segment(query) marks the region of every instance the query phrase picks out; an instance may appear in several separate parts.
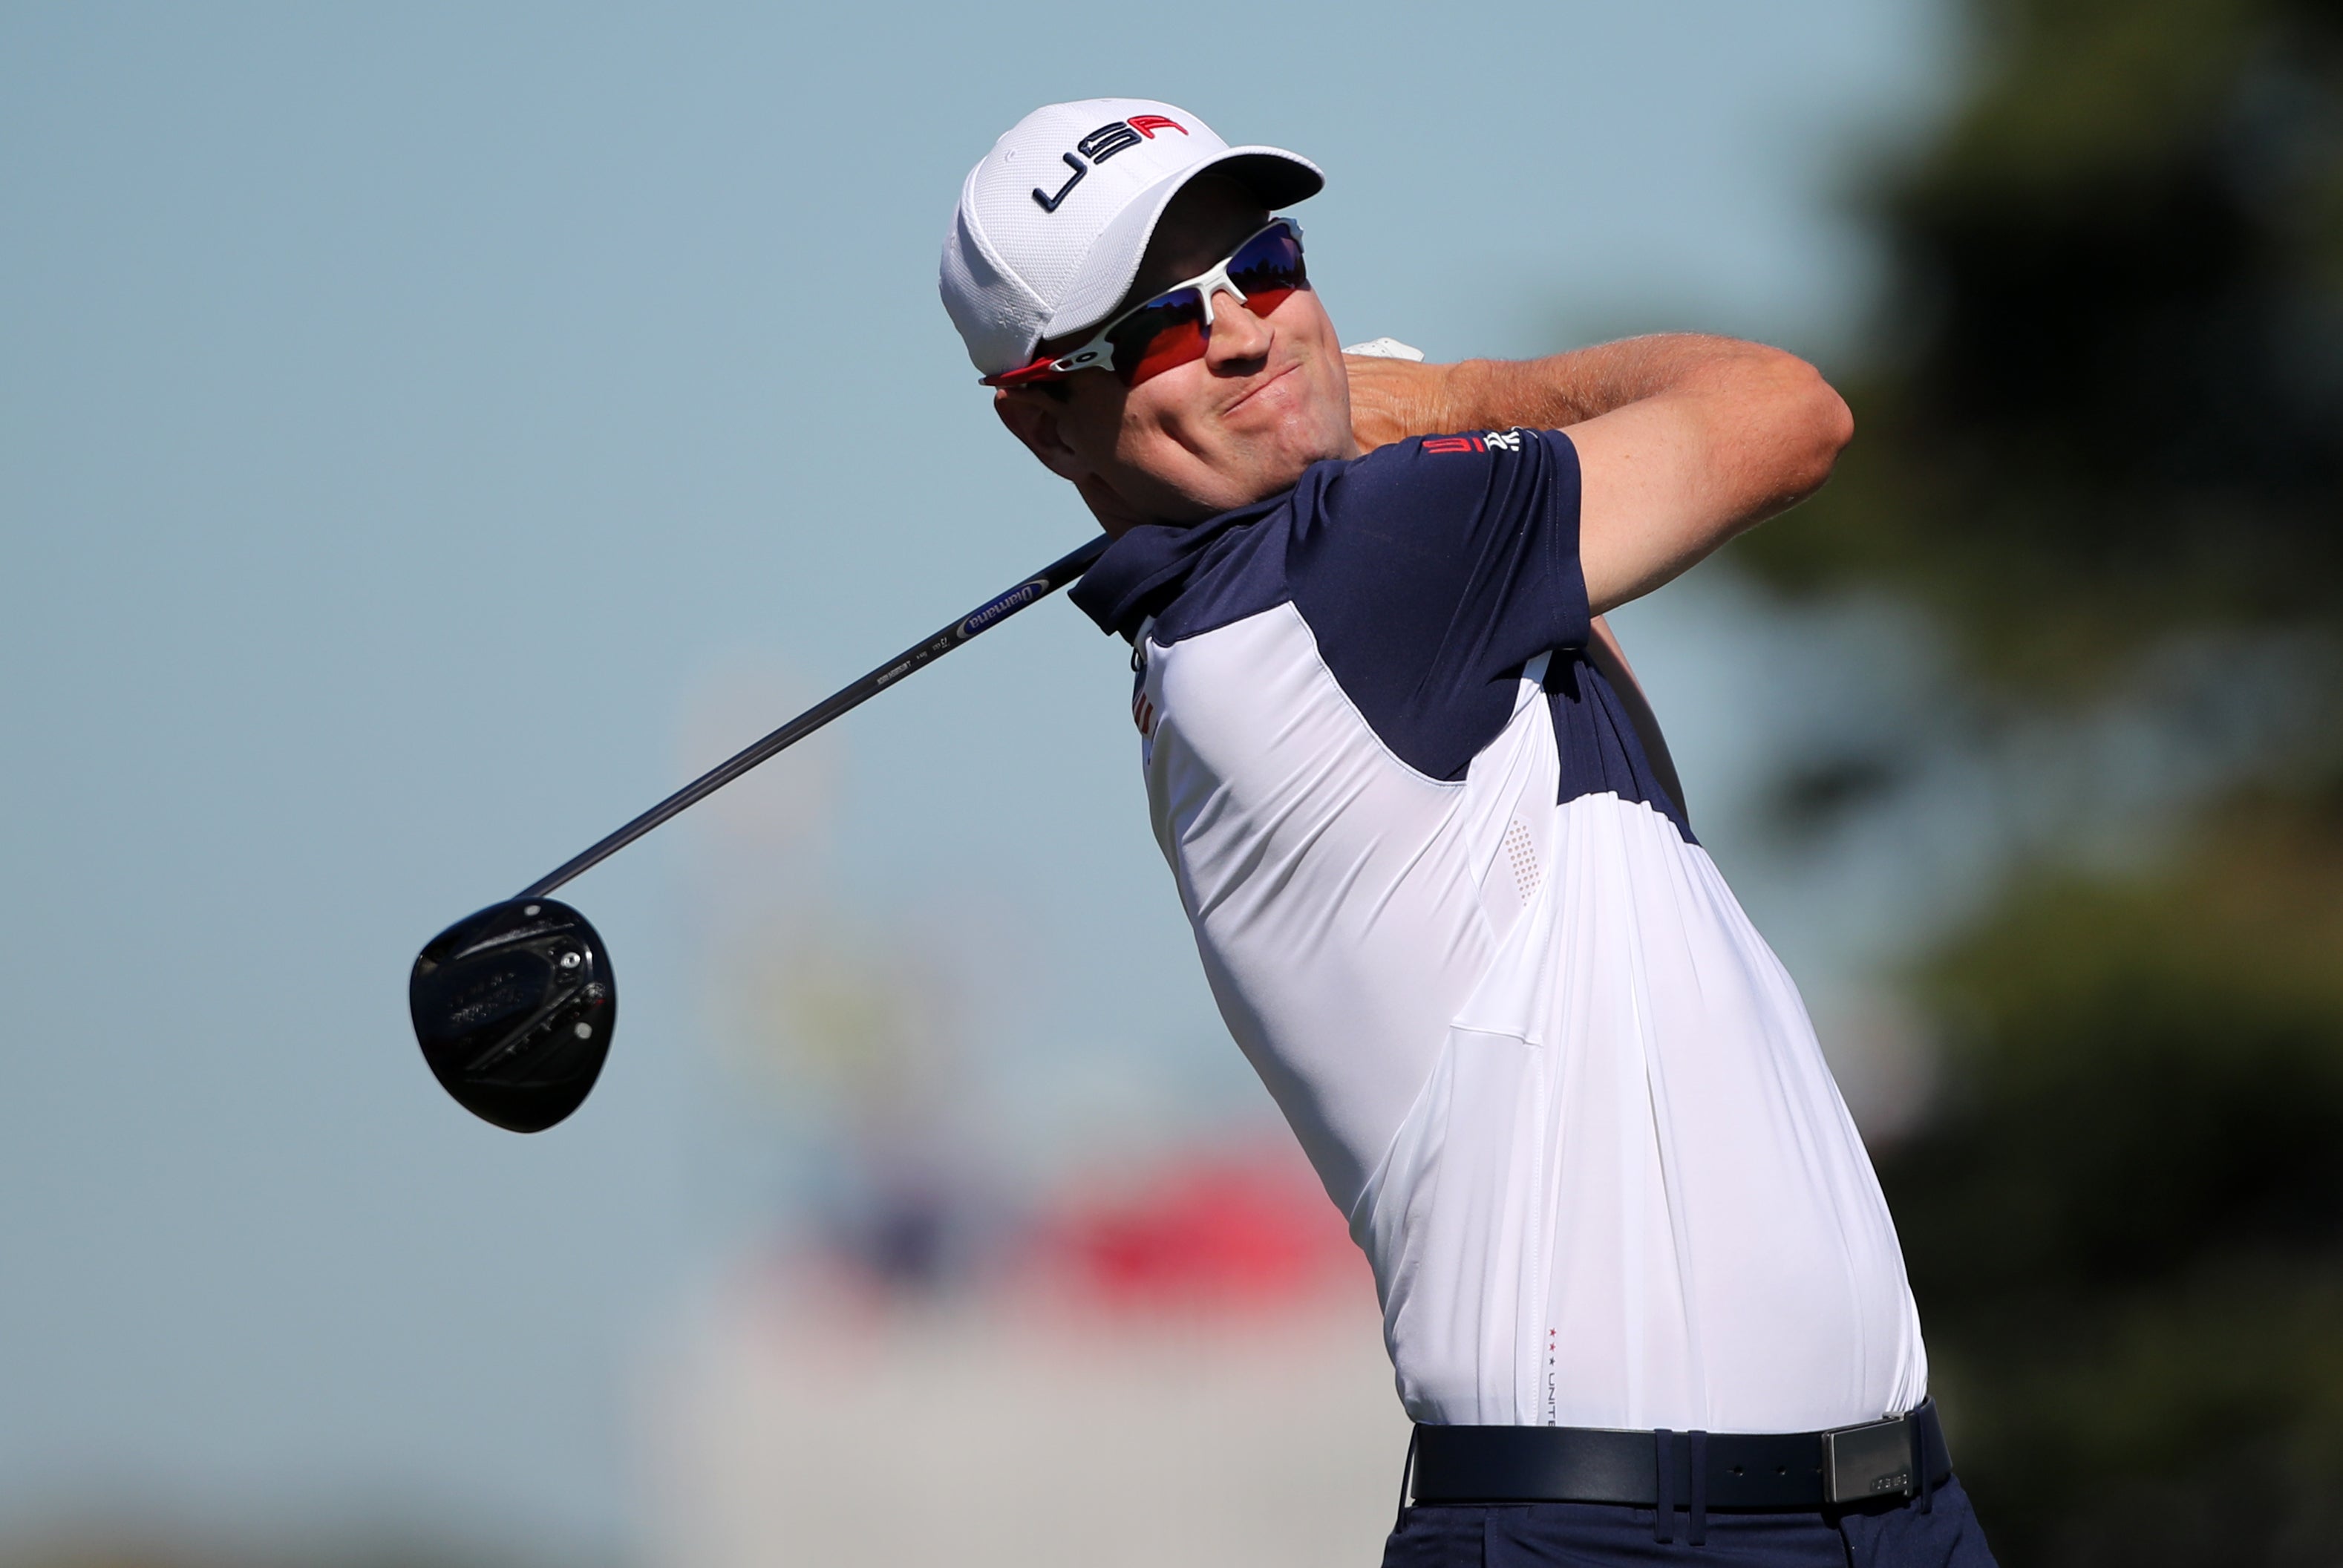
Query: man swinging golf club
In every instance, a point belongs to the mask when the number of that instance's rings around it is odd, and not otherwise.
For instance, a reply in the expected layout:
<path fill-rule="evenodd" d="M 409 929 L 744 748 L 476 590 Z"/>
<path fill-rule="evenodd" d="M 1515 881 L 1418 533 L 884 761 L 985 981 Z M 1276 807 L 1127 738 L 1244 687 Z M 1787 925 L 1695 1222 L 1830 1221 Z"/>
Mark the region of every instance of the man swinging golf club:
<path fill-rule="evenodd" d="M 1376 1272 L 1400 1396 L 1417 1426 L 1388 1564 L 1693 1561 L 1755 1564 L 1979 1565 L 1992 1563 L 1927 1403 L 1925 1352 L 1891 1219 L 1794 986 L 1698 845 L 1658 731 L 1600 615 L 1665 583 L 1729 538 L 1817 489 L 1852 432 L 1845 405 L 1807 364 L 1760 345 L 1689 335 L 1635 339 L 1539 360 L 1433 365 L 1345 355 L 1305 271 L 1301 227 L 1274 213 L 1322 187 L 1317 166 L 1279 148 L 1230 146 L 1178 106 L 1097 98 L 1041 108 L 1014 126 L 968 176 L 942 253 L 941 295 L 1006 427 L 1087 502 L 1113 542 L 1073 592 L 1085 612 L 1134 646 L 1134 708 L 1151 815 L 1224 1020 L 1282 1110 Z"/>

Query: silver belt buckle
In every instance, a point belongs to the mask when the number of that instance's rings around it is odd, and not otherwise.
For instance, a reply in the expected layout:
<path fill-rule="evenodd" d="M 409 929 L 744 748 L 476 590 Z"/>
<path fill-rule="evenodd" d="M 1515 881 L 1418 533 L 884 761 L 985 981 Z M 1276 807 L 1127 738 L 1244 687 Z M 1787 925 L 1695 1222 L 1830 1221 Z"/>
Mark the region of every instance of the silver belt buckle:
<path fill-rule="evenodd" d="M 1916 1493 L 1911 1422 L 1908 1416 L 1824 1432 L 1825 1494 L 1831 1503 L 1855 1502 L 1888 1495 L 1912 1496 Z"/>

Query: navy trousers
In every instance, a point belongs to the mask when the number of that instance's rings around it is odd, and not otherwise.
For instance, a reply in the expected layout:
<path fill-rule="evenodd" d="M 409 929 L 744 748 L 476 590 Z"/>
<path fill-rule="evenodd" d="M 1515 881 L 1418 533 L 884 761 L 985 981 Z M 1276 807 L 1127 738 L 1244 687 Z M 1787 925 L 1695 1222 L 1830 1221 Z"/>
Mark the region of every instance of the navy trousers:
<path fill-rule="evenodd" d="M 1673 1564 L 1689 1568 L 1996 1568 L 1964 1491 L 1956 1477 L 1935 1491 L 1925 1508 L 1919 1500 L 1890 1500 L 1813 1512 L 1706 1512 L 1704 1544 L 1687 1543 L 1689 1517 L 1679 1508 L 1668 1531 L 1660 1531 L 1654 1510 L 1616 1505 L 1575 1503 L 1418 1505 L 1407 1509 L 1387 1544 L 1383 1568 L 1603 1568 L 1611 1564 Z"/>

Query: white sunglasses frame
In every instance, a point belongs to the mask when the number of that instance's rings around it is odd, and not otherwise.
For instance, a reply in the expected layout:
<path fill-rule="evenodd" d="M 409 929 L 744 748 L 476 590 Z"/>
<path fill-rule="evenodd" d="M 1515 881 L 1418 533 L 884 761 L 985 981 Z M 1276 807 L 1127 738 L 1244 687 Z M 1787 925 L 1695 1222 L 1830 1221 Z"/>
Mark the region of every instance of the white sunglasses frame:
<path fill-rule="evenodd" d="M 1007 376 L 1037 378 L 1038 368 L 1064 376 L 1087 367 L 1111 371 L 1112 348 L 1107 340 L 1110 334 L 1130 318 L 1183 289 L 1195 288 L 1202 294 L 1204 332 L 1209 333 L 1214 319 L 1213 297 L 1223 291 L 1233 296 L 1242 306 L 1249 297 L 1235 286 L 1228 271 L 1231 263 L 1251 244 L 1276 228 L 1289 229 L 1298 247 L 1302 242 L 1302 229 L 1296 219 L 1281 216 L 1273 218 L 1249 236 L 1208 271 L 1170 286 L 1103 324 L 1084 345 L 1041 367 L 1028 366 Z M 996 385 L 1016 385 L 1005 376 Z"/>

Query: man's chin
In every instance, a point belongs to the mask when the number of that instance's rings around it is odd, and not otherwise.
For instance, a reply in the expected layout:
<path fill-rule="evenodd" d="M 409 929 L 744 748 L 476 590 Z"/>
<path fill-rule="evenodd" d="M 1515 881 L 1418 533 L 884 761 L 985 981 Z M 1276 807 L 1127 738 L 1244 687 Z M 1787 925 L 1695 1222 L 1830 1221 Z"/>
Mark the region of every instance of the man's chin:
<path fill-rule="evenodd" d="M 1300 420 L 1279 421 L 1257 434 L 1240 437 L 1224 429 L 1222 441 L 1167 493 L 1158 493 L 1157 520 L 1182 526 L 1273 498 L 1292 487 L 1311 466 L 1321 460 L 1351 456 L 1342 444 Z"/>
<path fill-rule="evenodd" d="M 1197 496 L 1197 504 L 1204 508 L 1195 519 L 1267 500 L 1292 488 L 1313 463 L 1336 454 L 1274 447 L 1247 452 L 1244 460 L 1218 467 L 1214 483 Z"/>
<path fill-rule="evenodd" d="M 1232 445 L 1262 453 L 1261 466 L 1266 468 L 1285 465 L 1291 467 L 1290 486 L 1310 464 L 1322 459 L 1351 456 L 1346 399 L 1331 396 L 1307 367 L 1298 361 L 1283 371 L 1262 381 L 1220 415 L 1220 428 Z"/>

